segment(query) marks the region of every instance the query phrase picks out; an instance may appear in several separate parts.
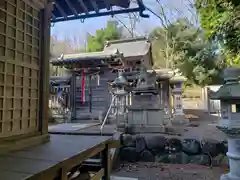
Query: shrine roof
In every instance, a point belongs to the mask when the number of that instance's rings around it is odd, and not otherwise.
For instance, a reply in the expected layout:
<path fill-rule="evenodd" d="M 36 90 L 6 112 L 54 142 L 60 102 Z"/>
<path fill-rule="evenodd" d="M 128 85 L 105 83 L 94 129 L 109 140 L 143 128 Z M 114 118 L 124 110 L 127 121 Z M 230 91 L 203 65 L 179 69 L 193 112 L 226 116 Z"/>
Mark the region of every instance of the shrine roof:
<path fill-rule="evenodd" d="M 123 56 L 126 57 L 135 57 L 147 55 L 147 54 L 151 49 L 151 43 L 144 37 L 140 38 L 135 38 L 119 40 L 111 41 L 106 42 L 104 49 L 105 50 L 110 51 L 108 50 L 118 49 L 119 52 L 123 53 Z"/>
<path fill-rule="evenodd" d="M 69 84 L 71 76 L 53 76 L 51 77 L 50 78 L 50 84 L 53 86 L 58 86 L 62 84 L 62 85 Z"/>
<path fill-rule="evenodd" d="M 51 61 L 50 62 L 52 65 L 57 66 L 65 65 L 78 64 L 83 63 L 87 61 L 94 63 L 99 62 L 97 63 L 101 63 L 102 60 L 111 59 L 113 59 L 121 56 L 121 55 L 117 50 L 113 50 L 113 51 L 92 52 L 87 53 L 69 54 L 63 54 L 61 57 Z"/>
<path fill-rule="evenodd" d="M 53 23 L 57 22 L 73 20 L 80 19 L 85 20 L 83 19 L 102 16 L 113 15 L 118 14 L 136 12 L 139 12 L 141 17 L 150 17 L 142 12 L 145 10 L 145 7 L 142 1 L 143 0 L 136 0 L 136 3 L 133 4 L 133 6 L 130 6 L 130 0 L 55 0 L 52 13 L 52 18 L 51 20 Z"/>
<path fill-rule="evenodd" d="M 222 100 L 239 100 L 240 98 L 240 83 L 234 83 L 230 84 L 225 84 L 219 88 L 219 90 L 215 92 L 211 92 L 210 97 L 211 99 Z"/>

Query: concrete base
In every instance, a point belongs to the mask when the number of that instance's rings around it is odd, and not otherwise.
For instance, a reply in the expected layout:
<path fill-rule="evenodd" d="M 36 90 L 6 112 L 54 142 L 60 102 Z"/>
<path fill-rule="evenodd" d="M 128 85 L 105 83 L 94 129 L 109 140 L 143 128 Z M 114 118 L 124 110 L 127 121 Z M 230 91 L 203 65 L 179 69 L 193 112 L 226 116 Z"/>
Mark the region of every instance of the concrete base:
<path fill-rule="evenodd" d="M 185 116 L 183 115 L 174 115 L 172 121 L 172 125 L 184 125 L 189 123 L 189 119 L 185 118 Z"/>
<path fill-rule="evenodd" d="M 220 180 L 240 180 L 240 177 L 238 177 L 230 175 L 230 173 L 226 174 L 225 174 L 221 176 Z"/>
<path fill-rule="evenodd" d="M 133 125 L 135 126 L 128 126 L 125 128 L 125 132 L 128 133 L 132 134 L 139 133 L 162 133 L 166 132 L 165 127 L 163 126 L 145 126 L 147 125 L 142 126 L 138 125 Z"/>

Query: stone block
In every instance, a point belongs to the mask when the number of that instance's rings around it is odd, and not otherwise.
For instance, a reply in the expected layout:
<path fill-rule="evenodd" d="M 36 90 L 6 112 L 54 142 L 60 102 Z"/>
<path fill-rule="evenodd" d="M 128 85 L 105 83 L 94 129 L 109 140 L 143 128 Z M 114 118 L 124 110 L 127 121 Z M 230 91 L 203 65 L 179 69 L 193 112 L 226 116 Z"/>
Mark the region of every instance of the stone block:
<path fill-rule="evenodd" d="M 154 162 L 155 158 L 153 154 L 148 150 L 143 150 L 145 151 L 141 152 L 139 159 L 139 161 L 144 162 Z"/>
<path fill-rule="evenodd" d="M 121 138 L 121 144 L 125 147 L 136 147 L 136 136 L 134 136 L 127 134 L 123 134 Z"/>
<path fill-rule="evenodd" d="M 209 154 L 212 158 L 213 156 L 213 158 L 217 156 L 221 153 L 222 149 L 220 148 L 221 146 L 221 142 L 211 139 L 205 139 L 201 141 L 202 147 L 202 152 L 206 154 Z"/>
<path fill-rule="evenodd" d="M 170 153 L 173 153 L 182 151 L 182 144 L 180 139 L 175 138 L 172 138 L 168 139 L 166 143 L 165 150 Z"/>
<path fill-rule="evenodd" d="M 149 150 L 156 151 L 164 151 L 165 149 L 165 147 L 167 140 L 164 136 L 158 135 L 147 135 L 149 136 L 145 136 L 145 139 L 146 145 Z"/>
<path fill-rule="evenodd" d="M 201 153 L 201 146 L 200 142 L 194 139 L 184 139 L 182 143 L 182 151 L 185 153 L 189 155 L 196 155 Z"/>
<path fill-rule="evenodd" d="M 125 148 L 121 148 L 120 153 L 120 158 L 122 161 L 135 162 L 137 161 L 140 154 L 137 152 L 136 153 L 136 148 L 132 147 L 123 147 Z"/>
<path fill-rule="evenodd" d="M 141 152 L 145 150 L 146 148 L 146 143 L 144 137 L 140 136 L 137 136 L 136 139 L 136 152 L 140 153 Z"/>

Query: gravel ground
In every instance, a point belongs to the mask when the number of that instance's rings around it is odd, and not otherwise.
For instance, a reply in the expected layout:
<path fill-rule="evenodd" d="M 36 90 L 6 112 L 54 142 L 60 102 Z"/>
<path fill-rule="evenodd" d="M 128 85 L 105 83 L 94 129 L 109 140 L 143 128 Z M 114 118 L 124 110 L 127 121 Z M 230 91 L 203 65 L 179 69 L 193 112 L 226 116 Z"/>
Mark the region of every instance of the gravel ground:
<path fill-rule="evenodd" d="M 137 178 L 140 180 L 219 180 L 222 173 L 224 173 L 224 169 L 218 168 L 215 167 L 211 169 L 212 168 L 204 166 L 189 164 L 184 165 L 172 164 L 148 163 L 136 163 L 130 164 L 124 164 L 120 165 L 120 168 L 119 168 L 112 173 L 113 176 L 124 177 L 133 178 Z"/>
<path fill-rule="evenodd" d="M 140 162 L 138 163 L 125 163 L 120 165 L 119 168 L 113 171 L 112 175 L 117 176 L 133 178 L 137 178 L 140 180 L 219 180 L 222 173 L 226 173 L 227 169 L 224 167 L 214 167 L 212 168 L 205 166 L 190 164 L 170 164 L 152 163 L 148 163 Z M 200 140 L 205 138 L 209 138 L 219 140 L 226 140 L 226 136 L 216 128 L 214 124 L 217 124 L 218 117 L 210 115 L 202 110 L 202 104 L 196 100 L 184 102 L 185 112 L 190 121 L 190 126 L 186 127 L 177 127 L 173 129 L 177 130 L 181 134 L 183 138 L 195 138 Z"/>

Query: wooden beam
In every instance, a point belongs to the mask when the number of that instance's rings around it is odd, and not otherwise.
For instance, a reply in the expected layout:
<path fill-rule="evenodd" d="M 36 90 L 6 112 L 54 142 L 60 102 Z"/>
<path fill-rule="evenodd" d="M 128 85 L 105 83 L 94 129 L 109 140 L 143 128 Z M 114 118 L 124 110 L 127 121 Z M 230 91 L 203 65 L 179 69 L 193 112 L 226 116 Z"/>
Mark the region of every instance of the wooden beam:
<path fill-rule="evenodd" d="M 44 134 L 48 133 L 48 125 L 49 111 L 48 107 L 49 99 L 49 64 L 50 52 L 49 54 L 50 48 L 50 23 L 52 12 L 53 5 L 52 3 L 48 3 L 45 8 L 41 11 L 41 43 L 41 50 L 40 79 L 40 90 L 39 94 L 40 100 L 39 123 L 39 129 L 42 134 Z"/>
<path fill-rule="evenodd" d="M 107 9 L 108 10 L 112 9 L 111 8 L 110 4 L 108 0 L 103 0 L 105 5 L 106 5 Z"/>
<path fill-rule="evenodd" d="M 78 14 L 78 13 L 72 4 L 69 0 L 65 0 L 69 7 L 73 12 L 76 17 Z"/>
<path fill-rule="evenodd" d="M 84 0 L 77 0 L 80 4 L 86 14 L 88 14 L 89 13 L 87 8 L 83 1 Z"/>
<path fill-rule="evenodd" d="M 99 11 L 99 9 L 95 0 L 90 0 L 90 2 L 94 9 L 97 14 Z"/>
<path fill-rule="evenodd" d="M 110 140 L 108 144 L 108 148 L 110 149 L 113 148 L 119 148 L 120 146 L 120 141 L 118 140 Z"/>
<path fill-rule="evenodd" d="M 56 1 L 55 4 L 54 4 L 59 11 L 61 15 L 65 18 L 67 18 L 67 15 L 61 7 Z"/>
<path fill-rule="evenodd" d="M 102 179 L 102 178 L 104 174 L 104 169 L 101 169 L 101 170 L 91 177 L 90 180 L 98 180 Z"/>
<path fill-rule="evenodd" d="M 111 163 L 111 159 L 108 145 L 107 143 L 106 146 L 104 150 L 103 151 L 102 155 L 103 161 L 104 175 L 103 180 L 110 180 L 110 175 Z"/>

